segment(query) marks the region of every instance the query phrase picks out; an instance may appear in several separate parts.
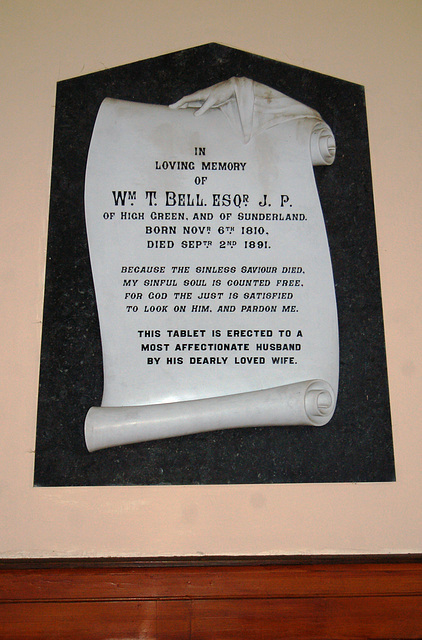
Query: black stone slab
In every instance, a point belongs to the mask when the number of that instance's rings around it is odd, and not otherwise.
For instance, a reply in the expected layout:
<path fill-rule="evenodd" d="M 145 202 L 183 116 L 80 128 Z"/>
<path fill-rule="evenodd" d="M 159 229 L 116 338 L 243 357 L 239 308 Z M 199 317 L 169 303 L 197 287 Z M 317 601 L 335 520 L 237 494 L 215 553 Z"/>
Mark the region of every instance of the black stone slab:
<path fill-rule="evenodd" d="M 57 91 L 39 399 L 34 484 L 38 486 L 275 483 L 318 482 L 370 482 L 393 481 L 395 477 L 379 273 L 364 90 L 362 86 L 216 44 L 206 45 L 60 82 Z M 267 85 L 317 110 L 333 130 L 337 145 L 337 156 L 333 166 L 314 168 L 331 250 L 338 307 L 340 335 L 340 384 L 336 414 L 326 427 L 274 427 L 227 430 L 137 444 L 89 453 L 84 444 L 83 424 L 88 408 L 102 403 L 102 357 L 96 306 L 89 261 L 84 214 L 84 177 L 89 144 L 98 108 L 105 97 L 168 105 L 183 96 L 234 76 L 245 76 Z"/>

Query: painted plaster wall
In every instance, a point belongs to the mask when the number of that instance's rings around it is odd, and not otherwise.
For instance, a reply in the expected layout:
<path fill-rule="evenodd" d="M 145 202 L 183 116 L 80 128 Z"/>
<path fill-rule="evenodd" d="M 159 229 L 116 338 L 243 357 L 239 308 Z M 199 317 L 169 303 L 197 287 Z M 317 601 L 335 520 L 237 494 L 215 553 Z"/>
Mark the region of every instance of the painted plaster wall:
<path fill-rule="evenodd" d="M 1 104 L 0 235 L 1 326 L 0 381 L 0 557 L 222 555 L 422 552 L 422 433 L 418 398 L 422 397 L 420 357 L 421 337 L 421 239 L 422 233 L 420 163 L 421 115 L 420 77 L 422 6 L 418 1 L 268 0 L 261 1 L 219 0 L 197 2 L 185 0 L 68 0 L 1 0 L 0 5 Z M 56 81 L 209 42 L 217 42 L 364 85 L 366 90 L 385 323 L 397 482 L 384 484 L 152 487 L 32 488 L 39 357 Z"/>

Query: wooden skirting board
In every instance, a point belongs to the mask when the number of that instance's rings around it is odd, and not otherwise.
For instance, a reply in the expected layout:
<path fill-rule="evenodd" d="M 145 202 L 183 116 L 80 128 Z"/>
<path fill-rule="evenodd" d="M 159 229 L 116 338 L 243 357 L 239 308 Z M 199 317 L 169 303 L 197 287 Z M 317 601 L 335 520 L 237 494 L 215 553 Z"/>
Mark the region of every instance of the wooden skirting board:
<path fill-rule="evenodd" d="M 182 558 L 160 559 L 0 560 L 0 639 L 133 640 L 265 640 L 392 639 L 402 640 L 422 638 L 422 555 L 421 556 L 325 557 Z"/>

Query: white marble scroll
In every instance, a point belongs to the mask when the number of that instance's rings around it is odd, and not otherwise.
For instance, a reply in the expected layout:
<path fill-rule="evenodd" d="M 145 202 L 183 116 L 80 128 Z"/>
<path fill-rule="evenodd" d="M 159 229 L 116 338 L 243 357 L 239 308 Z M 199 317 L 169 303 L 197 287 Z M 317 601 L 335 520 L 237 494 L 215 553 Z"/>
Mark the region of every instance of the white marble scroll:
<path fill-rule="evenodd" d="M 325 425 L 334 414 L 338 385 L 338 330 L 334 287 L 328 243 L 312 165 L 333 163 L 335 152 L 334 136 L 318 113 L 280 93 L 245 78 L 235 78 L 182 99 L 173 108 L 109 99 L 103 100 L 95 124 L 87 164 L 85 194 L 86 223 L 102 340 L 104 375 L 103 405 L 89 409 L 84 426 L 88 450 L 217 429 L 251 426 Z"/>

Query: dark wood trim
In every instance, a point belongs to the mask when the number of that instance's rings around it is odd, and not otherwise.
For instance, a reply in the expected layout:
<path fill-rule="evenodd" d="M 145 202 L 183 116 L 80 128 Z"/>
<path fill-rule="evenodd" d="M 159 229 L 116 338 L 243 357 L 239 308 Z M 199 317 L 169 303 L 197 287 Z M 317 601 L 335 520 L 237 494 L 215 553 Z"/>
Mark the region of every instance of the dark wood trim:
<path fill-rule="evenodd" d="M 351 555 L 276 555 L 242 556 L 184 556 L 130 557 L 44 558 L 0 558 L 0 571 L 6 569 L 87 568 L 111 568 L 117 566 L 121 568 L 131 568 L 204 566 L 208 567 L 217 566 L 245 566 L 339 564 L 369 564 L 422 563 L 422 553 L 414 553 L 412 554 L 383 554 Z"/>
<path fill-rule="evenodd" d="M 400 556 L 297 557 L 183 558 L 17 559 L 0 561 L 0 637 L 14 640 L 36 638 L 108 639 L 201 640 L 280 640 L 288 637 L 302 640 L 355 639 L 422 639 L 422 555 Z"/>

